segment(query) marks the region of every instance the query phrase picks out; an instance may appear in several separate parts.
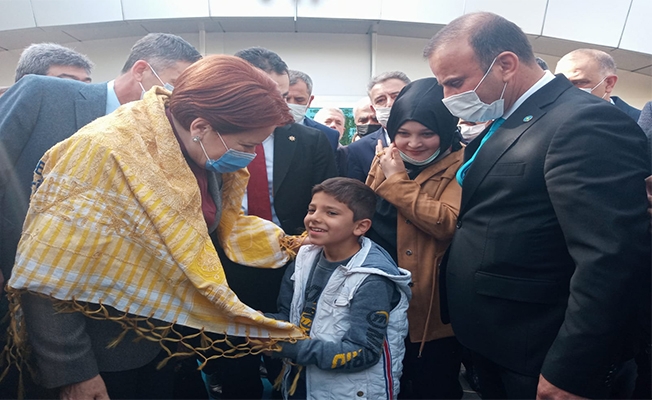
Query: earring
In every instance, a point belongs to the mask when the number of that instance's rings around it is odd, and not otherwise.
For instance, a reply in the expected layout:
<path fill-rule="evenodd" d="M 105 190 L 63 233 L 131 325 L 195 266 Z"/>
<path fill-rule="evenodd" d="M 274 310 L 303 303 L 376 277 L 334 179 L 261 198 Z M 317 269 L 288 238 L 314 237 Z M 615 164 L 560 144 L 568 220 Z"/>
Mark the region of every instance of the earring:
<path fill-rule="evenodd" d="M 193 142 L 200 142 L 201 140 L 202 139 L 198 136 L 195 136 L 192 138 Z"/>

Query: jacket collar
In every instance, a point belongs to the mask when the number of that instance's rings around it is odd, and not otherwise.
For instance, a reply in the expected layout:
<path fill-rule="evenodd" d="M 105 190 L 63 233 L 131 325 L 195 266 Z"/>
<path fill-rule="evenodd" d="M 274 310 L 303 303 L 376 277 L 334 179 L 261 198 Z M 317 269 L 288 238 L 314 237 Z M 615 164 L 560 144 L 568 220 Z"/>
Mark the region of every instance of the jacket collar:
<path fill-rule="evenodd" d="M 99 83 L 95 84 L 86 84 L 79 90 L 80 98 L 75 101 L 75 112 L 77 128 L 79 130 L 80 129 L 100 116 L 104 116 L 106 112 L 107 88 L 106 83 Z"/>
<path fill-rule="evenodd" d="M 536 124 L 546 112 L 549 105 L 555 102 L 562 93 L 574 86 L 562 75 L 557 75 L 554 80 L 545 85 L 531 96 L 519 107 L 510 116 L 484 145 L 477 155 L 464 180 L 460 213 L 460 217 L 465 213 L 465 209 L 476 190 L 485 178 L 489 171 L 509 148 L 528 130 Z M 475 139 L 467 149 L 466 158 L 470 157 L 471 152 L 475 150 L 486 133 L 488 128 L 481 136 Z"/>
<path fill-rule="evenodd" d="M 300 139 L 300 134 L 293 132 L 294 123 L 276 128 L 274 132 L 274 155 L 273 178 L 273 195 L 277 192 L 287 174 L 294 156 L 297 147 L 297 143 Z"/>

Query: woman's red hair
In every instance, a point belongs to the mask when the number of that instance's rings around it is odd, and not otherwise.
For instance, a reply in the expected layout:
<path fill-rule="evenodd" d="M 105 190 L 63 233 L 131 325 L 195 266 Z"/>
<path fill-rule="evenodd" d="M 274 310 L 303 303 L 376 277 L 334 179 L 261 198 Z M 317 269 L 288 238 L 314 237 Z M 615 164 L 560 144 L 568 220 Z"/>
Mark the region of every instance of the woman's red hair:
<path fill-rule="evenodd" d="M 170 111 L 185 129 L 189 129 L 191 122 L 200 117 L 206 119 L 215 130 L 223 134 L 237 133 L 244 130 L 283 125 L 293 122 L 288 106 L 279 91 L 276 83 L 263 72 L 240 58 L 226 55 L 214 55 L 203 58 L 190 66 L 176 79 L 174 90 L 169 101 Z"/>

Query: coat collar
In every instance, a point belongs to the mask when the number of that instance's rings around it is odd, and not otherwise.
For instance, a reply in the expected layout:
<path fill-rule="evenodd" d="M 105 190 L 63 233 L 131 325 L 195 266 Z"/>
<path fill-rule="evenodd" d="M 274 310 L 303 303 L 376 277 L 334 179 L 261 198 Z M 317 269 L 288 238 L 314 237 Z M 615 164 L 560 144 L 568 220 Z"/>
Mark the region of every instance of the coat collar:
<path fill-rule="evenodd" d="M 104 83 L 90 84 L 85 84 L 79 91 L 80 98 L 75 101 L 75 111 L 77 131 L 100 116 L 104 116 L 106 112 L 107 92 L 107 85 L 105 81 Z"/>

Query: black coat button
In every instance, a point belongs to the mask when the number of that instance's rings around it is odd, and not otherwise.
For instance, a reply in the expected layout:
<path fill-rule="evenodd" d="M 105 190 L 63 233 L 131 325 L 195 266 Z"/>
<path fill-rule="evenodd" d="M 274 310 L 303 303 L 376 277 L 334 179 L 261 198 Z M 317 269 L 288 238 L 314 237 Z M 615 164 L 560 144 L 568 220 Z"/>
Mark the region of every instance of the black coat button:
<path fill-rule="evenodd" d="M 462 220 L 458 220 L 456 226 L 457 229 L 460 229 L 462 226 Z"/>

